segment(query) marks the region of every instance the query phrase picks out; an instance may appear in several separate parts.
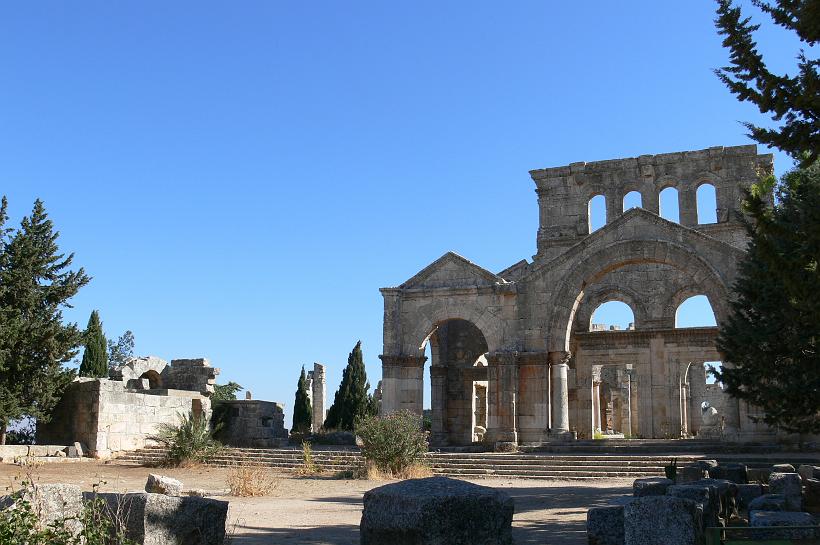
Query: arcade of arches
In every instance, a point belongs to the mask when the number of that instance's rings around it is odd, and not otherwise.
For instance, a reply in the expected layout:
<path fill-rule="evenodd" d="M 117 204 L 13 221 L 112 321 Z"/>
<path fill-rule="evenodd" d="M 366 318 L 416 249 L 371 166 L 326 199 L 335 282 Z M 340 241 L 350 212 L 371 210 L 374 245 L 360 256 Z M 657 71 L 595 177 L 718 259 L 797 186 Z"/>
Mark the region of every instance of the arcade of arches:
<path fill-rule="evenodd" d="M 577 437 L 590 438 L 599 433 L 614 437 L 670 438 L 716 436 L 738 440 L 761 440 L 774 432 L 750 419 L 755 409 L 724 395 L 719 384 L 707 384 L 704 363 L 722 361 L 715 346 L 717 326 L 676 327 L 676 311 L 684 301 L 698 295 L 706 297 L 718 323 L 727 317 L 730 289 L 746 244 L 745 230 L 737 218 L 743 188 L 755 183 L 759 171 L 772 171 L 772 155 L 758 155 L 755 146 L 741 146 L 587 163 L 531 171 L 539 203 L 537 252 L 532 261 L 521 261 L 496 274 L 450 251 L 398 287 L 381 289 L 385 303 L 382 393 L 382 410 L 422 412 L 424 380 L 430 380 L 433 445 L 533 443 Z M 630 328 L 603 328 L 592 323 L 594 310 L 611 300 L 627 304 L 633 313 Z M 697 192 L 705 183 L 714 188 L 717 222 L 705 223 L 698 213 Z M 659 217 L 659 192 L 673 187 L 678 197 L 679 223 Z M 603 226 L 591 230 L 590 200 L 594 197 L 605 200 Z M 701 412 L 704 402 L 718 410 L 719 419 L 702 419 Z M 626 199 L 647 208 L 624 206 L 624 197 L 636 191 L 641 199 Z M 429 343 L 430 363 L 424 356 Z"/>

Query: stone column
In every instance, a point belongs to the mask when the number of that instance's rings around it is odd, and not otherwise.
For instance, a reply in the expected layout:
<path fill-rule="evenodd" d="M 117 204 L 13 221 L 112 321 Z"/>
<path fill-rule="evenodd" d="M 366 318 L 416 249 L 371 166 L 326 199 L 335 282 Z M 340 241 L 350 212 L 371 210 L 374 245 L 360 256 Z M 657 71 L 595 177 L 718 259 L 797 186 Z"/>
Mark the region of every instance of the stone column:
<path fill-rule="evenodd" d="M 566 435 L 569 431 L 569 415 L 568 382 L 567 372 L 569 367 L 567 363 L 570 353 L 561 351 L 559 352 L 550 352 L 549 357 L 552 379 L 552 413 L 553 417 L 552 430 L 552 435 Z"/>
<path fill-rule="evenodd" d="M 431 435 L 430 440 L 432 446 L 446 446 L 448 443 L 448 432 L 446 424 L 447 410 L 447 366 L 434 365 L 430 367 L 431 385 Z"/>
<path fill-rule="evenodd" d="M 385 415 L 399 411 L 406 410 L 421 415 L 423 410 L 423 367 L 426 360 L 425 356 L 381 355 L 379 357 L 382 361 L 382 401 L 381 414 Z"/>
<path fill-rule="evenodd" d="M 516 354 L 512 352 L 495 352 L 488 354 L 488 421 L 487 440 L 494 443 L 498 449 L 502 450 L 513 445 L 517 445 L 518 439 L 516 424 L 517 378 Z"/>
<path fill-rule="evenodd" d="M 325 366 L 315 361 L 312 376 L 311 394 L 312 408 L 312 431 L 317 432 L 322 428 L 325 418 L 326 381 L 325 376 Z"/>
<path fill-rule="evenodd" d="M 517 427 L 519 442 L 524 443 L 539 443 L 545 441 L 549 420 L 549 376 L 548 357 L 546 352 L 520 352 L 517 356 L 518 369 L 517 373 L 518 391 L 516 404 L 517 416 Z"/>
<path fill-rule="evenodd" d="M 600 396 L 600 382 L 593 382 L 592 399 L 592 403 L 593 419 L 592 417 L 593 432 L 598 429 L 601 429 L 601 420 L 600 413 L 601 415 Z"/>

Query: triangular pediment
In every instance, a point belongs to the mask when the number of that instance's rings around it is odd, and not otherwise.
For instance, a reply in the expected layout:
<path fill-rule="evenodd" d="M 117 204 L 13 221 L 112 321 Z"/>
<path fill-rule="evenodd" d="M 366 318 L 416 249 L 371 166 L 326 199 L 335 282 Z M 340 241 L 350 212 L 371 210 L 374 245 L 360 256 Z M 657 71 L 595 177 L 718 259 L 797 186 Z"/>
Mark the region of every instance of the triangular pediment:
<path fill-rule="evenodd" d="M 448 252 L 401 285 L 401 289 L 421 289 L 489 286 L 505 282 L 503 278 L 479 266 L 454 252 Z"/>

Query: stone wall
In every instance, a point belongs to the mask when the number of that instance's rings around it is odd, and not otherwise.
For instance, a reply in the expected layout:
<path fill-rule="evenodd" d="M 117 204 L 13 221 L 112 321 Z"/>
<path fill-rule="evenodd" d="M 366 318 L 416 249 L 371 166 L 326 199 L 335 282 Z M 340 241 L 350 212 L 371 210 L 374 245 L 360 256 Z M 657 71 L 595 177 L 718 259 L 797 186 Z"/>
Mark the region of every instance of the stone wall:
<path fill-rule="evenodd" d="M 169 363 L 155 356 L 133 358 L 124 365 L 111 370 L 109 378 L 124 382 L 129 389 L 171 389 L 192 391 L 207 395 L 213 393 L 216 376 L 220 370 L 211 366 L 209 360 L 204 358 L 186 359 L 174 359 Z"/>
<path fill-rule="evenodd" d="M 226 445 L 237 447 L 268 448 L 279 446 L 288 439 L 288 430 L 284 428 L 284 405 L 274 402 L 255 400 L 230 400 L 216 402 L 214 410 L 217 420 L 222 426 L 216 437 Z"/>

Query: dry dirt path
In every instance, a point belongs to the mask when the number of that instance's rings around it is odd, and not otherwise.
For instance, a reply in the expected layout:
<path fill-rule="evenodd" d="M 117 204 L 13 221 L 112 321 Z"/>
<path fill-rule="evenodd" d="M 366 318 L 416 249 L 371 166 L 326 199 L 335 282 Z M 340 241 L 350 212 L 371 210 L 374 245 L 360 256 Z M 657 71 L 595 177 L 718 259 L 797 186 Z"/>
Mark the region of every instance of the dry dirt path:
<path fill-rule="evenodd" d="M 385 482 L 320 478 L 300 478 L 282 474 L 276 476 L 276 487 L 270 496 L 257 498 L 218 497 L 230 501 L 228 520 L 232 537 L 231 545 L 294 544 L 305 545 L 353 545 L 359 543 L 358 529 L 364 492 Z M 513 479 L 473 479 L 478 484 L 504 489 L 515 499 L 514 536 L 516 544 L 563 545 L 586 545 L 585 518 L 588 507 L 622 501 L 631 491 L 631 480 L 624 479 L 586 482 Z M 35 478 L 42 482 L 61 482 L 78 484 L 88 491 L 97 482 L 103 491 L 141 490 L 149 472 L 158 472 L 180 479 L 186 487 L 216 491 L 226 488 L 227 470 L 218 468 L 158 469 L 94 462 L 43 465 L 35 470 Z M 20 467 L 0 464 L 0 492 L 23 475 Z"/>

